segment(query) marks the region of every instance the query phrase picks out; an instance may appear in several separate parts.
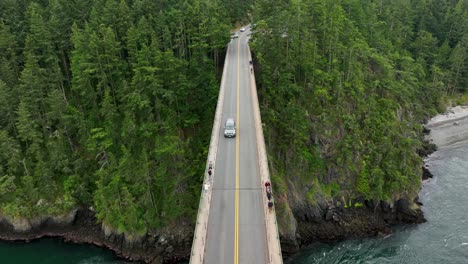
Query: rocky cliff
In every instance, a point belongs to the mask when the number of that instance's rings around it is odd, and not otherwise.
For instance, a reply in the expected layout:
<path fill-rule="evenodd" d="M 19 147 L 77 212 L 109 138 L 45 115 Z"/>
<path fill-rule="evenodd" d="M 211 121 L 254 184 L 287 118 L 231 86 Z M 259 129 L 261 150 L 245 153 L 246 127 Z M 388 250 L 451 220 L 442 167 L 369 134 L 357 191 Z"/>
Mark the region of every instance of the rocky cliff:
<path fill-rule="evenodd" d="M 81 208 L 60 216 L 44 216 L 31 219 L 21 218 L 13 218 L 1 216 L 0 225 L 0 239 L 7 240 L 24 241 L 28 241 L 44 237 L 59 237 L 67 241 L 74 243 L 87 243 L 107 248 L 115 252 L 118 256 L 129 260 L 155 264 L 164 263 L 176 263 L 187 259 L 190 255 L 193 232 L 193 226 L 186 222 L 181 222 L 169 227 L 167 227 L 156 234 L 145 234 L 141 235 L 121 233 L 106 225 L 97 223 L 94 212 L 88 209 Z"/>
<path fill-rule="evenodd" d="M 295 177 L 290 177 L 287 183 L 288 187 L 286 192 L 276 199 L 277 214 L 282 250 L 285 256 L 295 253 L 302 247 L 317 241 L 336 241 L 345 239 L 378 236 L 384 236 L 390 234 L 392 225 L 406 223 L 414 224 L 426 222 L 421 209 L 422 205 L 417 194 L 402 193 L 395 195 L 391 201 L 381 201 L 367 200 L 362 197 L 352 199 L 343 195 L 350 192 L 342 191 L 332 197 L 320 194 L 315 195 L 314 199 L 310 199 L 310 188 L 299 183 L 299 181 L 294 181 Z M 436 150 L 436 146 L 425 140 L 423 146 L 419 153 L 421 157 L 427 156 Z M 422 181 L 433 176 L 423 165 L 421 175 Z"/>
<path fill-rule="evenodd" d="M 362 199 L 358 199 L 350 201 L 344 201 L 338 198 L 326 199 L 321 200 L 313 204 L 306 199 L 296 199 L 301 197 L 296 196 L 296 198 L 282 201 L 277 204 L 279 228 L 282 250 L 285 255 L 291 254 L 299 250 L 300 247 L 311 243 L 315 241 L 335 241 L 344 239 L 384 235 L 391 233 L 391 225 L 402 223 L 421 223 L 425 221 L 421 208 L 421 204 L 418 200 L 418 196 L 412 199 L 402 198 L 392 203 L 381 201 L 369 201 Z"/>

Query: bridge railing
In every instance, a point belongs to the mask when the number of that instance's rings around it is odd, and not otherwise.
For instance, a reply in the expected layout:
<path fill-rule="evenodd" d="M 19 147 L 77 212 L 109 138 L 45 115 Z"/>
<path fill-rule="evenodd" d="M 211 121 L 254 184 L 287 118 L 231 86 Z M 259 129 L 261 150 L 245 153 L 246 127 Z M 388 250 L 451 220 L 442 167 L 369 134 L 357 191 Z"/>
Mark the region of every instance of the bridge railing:
<path fill-rule="evenodd" d="M 258 159 L 262 184 L 267 181 L 271 183 L 268 165 L 268 161 L 266 151 L 262 125 L 258 99 L 257 91 L 253 69 L 253 65 L 251 65 L 251 91 L 253 106 L 253 112 L 256 131 L 256 139 L 257 143 Z M 279 264 L 283 262 L 277 222 L 276 215 L 275 206 L 270 210 L 267 206 L 267 202 L 268 202 L 265 190 L 262 185 L 262 195 L 265 220 L 265 224 L 267 239 L 268 254 L 269 258 L 268 263 Z M 247 45 L 249 61 L 252 61 L 250 47 Z"/>
<path fill-rule="evenodd" d="M 211 199 L 213 182 L 216 169 L 216 164 L 215 164 L 217 149 L 219 138 L 219 133 L 222 121 L 222 113 L 224 101 L 224 97 L 226 82 L 226 66 L 224 66 L 223 71 L 214 120 L 213 125 L 208 156 L 200 199 L 195 230 L 192 245 L 190 260 L 190 264 L 201 264 L 204 262 L 204 258 L 208 225 L 209 216 L 211 204 Z M 230 50 L 230 45 L 229 43 L 226 54 L 225 63 L 228 66 L 228 54 Z M 207 173 L 211 166 L 211 176 Z"/>

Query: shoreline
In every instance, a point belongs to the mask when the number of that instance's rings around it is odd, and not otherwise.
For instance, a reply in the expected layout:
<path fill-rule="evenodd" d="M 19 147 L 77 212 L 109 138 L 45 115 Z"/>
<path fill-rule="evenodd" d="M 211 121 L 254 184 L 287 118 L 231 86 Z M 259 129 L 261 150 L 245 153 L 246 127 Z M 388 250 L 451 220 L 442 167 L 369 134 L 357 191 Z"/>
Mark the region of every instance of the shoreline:
<path fill-rule="evenodd" d="M 87 209 L 78 211 L 77 215 L 70 225 L 51 224 L 47 223 L 26 232 L 15 232 L 10 224 L 4 221 L 0 221 L 0 239 L 9 242 L 27 243 L 44 238 L 60 239 L 67 243 L 78 244 L 87 244 L 110 250 L 116 256 L 121 259 L 137 263 L 178 263 L 189 260 L 192 239 L 190 235 L 181 238 L 180 234 L 166 232 L 164 236 L 144 236 L 141 242 L 126 243 L 124 235 L 112 234 L 106 235 L 102 229 L 101 224 L 97 222 L 93 212 Z M 424 137 L 428 142 L 434 144 L 439 148 L 446 147 L 461 141 L 468 140 L 468 106 L 448 107 L 446 112 L 430 119 L 423 127 L 430 132 Z M 378 220 L 370 216 L 366 210 L 357 210 L 353 212 L 348 212 L 352 215 L 339 213 L 340 217 L 347 218 L 349 217 L 359 219 L 363 222 L 373 222 L 375 226 L 353 231 L 360 235 L 353 234 L 347 238 L 370 236 L 382 236 L 391 233 L 386 222 L 381 220 L 392 218 L 387 215 Z M 322 241 L 328 241 L 316 231 L 326 228 L 335 239 L 341 240 L 346 238 L 332 232 L 341 221 L 322 222 L 325 226 L 320 227 L 306 221 L 299 227 L 304 235 L 310 239 L 301 238 L 301 244 L 314 237 Z M 187 233 L 189 225 L 180 228 Z M 425 163 L 423 167 L 423 175 L 428 168 Z M 285 254 L 286 259 L 290 258 L 292 254 Z M 282 244 L 287 251 L 288 243 Z M 381 213 L 386 214 L 390 213 L 384 209 Z M 427 153 L 426 158 L 432 153 Z M 423 181 L 428 178 L 423 177 Z M 172 239 L 168 238 L 172 235 Z"/>
<path fill-rule="evenodd" d="M 426 222 L 421 209 L 416 210 L 410 205 L 411 201 L 403 200 L 401 206 L 396 206 L 398 209 L 393 208 L 386 203 L 374 204 L 368 204 L 363 199 L 364 208 L 345 212 L 335 204 L 334 214 L 338 211 L 337 215 L 339 220 L 331 221 L 325 221 L 319 216 L 307 215 L 297 218 L 300 236 L 299 243 L 293 243 L 296 238 L 284 239 L 282 245 L 283 251 L 290 246 L 291 250 L 290 254 L 286 254 L 286 259 L 297 253 L 303 246 L 308 247 L 313 242 L 331 243 L 348 239 L 368 237 L 375 237 L 391 235 L 393 233 L 392 226 L 400 224 L 416 224 Z M 448 107 L 445 113 L 434 116 L 425 124 L 423 133 L 425 142 L 423 143 L 424 148 L 417 153 L 423 158 L 421 178 L 422 182 L 433 177 L 425 160 L 439 148 L 447 147 L 462 141 L 468 140 L 468 106 L 457 106 L 453 107 Z M 354 228 L 347 230 L 342 222 L 353 223 L 361 228 Z M 420 209 L 423 204 L 419 201 L 419 194 L 413 201 Z M 321 211 L 328 213 L 331 209 L 324 206 Z M 308 208 L 299 208 L 296 212 L 306 212 Z M 394 202 L 398 205 L 398 200 Z M 324 228 L 328 231 L 323 232 Z M 373 208 L 372 212 L 368 210 Z M 416 212 L 420 210 L 420 214 Z M 287 242 L 291 242 L 289 246 Z"/>
<path fill-rule="evenodd" d="M 468 106 L 456 106 L 454 107 L 448 107 L 445 113 L 437 115 L 429 120 L 425 126 L 424 124 L 424 128 L 430 131 L 426 136 L 425 139 L 434 144 L 439 148 L 442 148 L 453 144 L 458 142 L 463 141 L 468 139 Z"/>
<path fill-rule="evenodd" d="M 453 107 L 447 107 L 445 112 L 437 115 L 428 120 L 428 121 L 424 126 L 424 139 L 429 147 L 423 155 L 423 181 L 433 177 L 429 162 L 432 155 L 438 155 L 437 150 L 442 149 L 449 148 L 460 143 L 468 140 L 468 106 L 457 105 Z"/>
<path fill-rule="evenodd" d="M 150 263 L 154 264 L 165 263 L 169 264 L 176 263 L 186 260 L 190 253 L 190 245 L 187 246 L 186 239 L 181 240 L 177 234 L 168 235 L 150 236 L 146 235 L 141 241 L 130 243 L 126 241 L 123 234 L 119 235 L 113 234 L 106 236 L 101 228 L 101 224 L 97 223 L 93 212 L 86 210 L 79 210 L 76 217 L 71 225 L 49 224 L 46 223 L 27 232 L 18 232 L 14 231 L 12 226 L 4 221 L 0 222 L 0 239 L 7 242 L 22 242 L 27 243 L 44 238 L 60 239 L 67 243 L 76 244 L 87 244 L 110 250 L 116 256 L 121 259 L 137 263 Z"/>

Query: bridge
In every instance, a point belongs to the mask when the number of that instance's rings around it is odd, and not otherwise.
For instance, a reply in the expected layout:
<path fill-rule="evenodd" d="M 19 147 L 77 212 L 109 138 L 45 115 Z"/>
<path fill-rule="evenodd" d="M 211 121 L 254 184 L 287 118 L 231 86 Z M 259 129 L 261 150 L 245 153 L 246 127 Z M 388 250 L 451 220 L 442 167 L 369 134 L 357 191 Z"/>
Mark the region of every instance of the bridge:
<path fill-rule="evenodd" d="M 269 208 L 265 187 L 265 183 L 270 181 L 256 88 L 253 68 L 251 64 L 251 55 L 248 43 L 249 28 L 244 32 L 239 32 L 238 38 L 232 39 L 228 46 L 215 116 L 202 191 L 192 247 L 190 263 L 195 264 L 201 264 L 250 263 L 254 264 L 267 263 L 282 263 L 282 258 L 274 206 Z M 236 136 L 232 138 L 225 138 L 223 132 L 224 123 L 227 118 L 234 118 L 236 122 Z"/>

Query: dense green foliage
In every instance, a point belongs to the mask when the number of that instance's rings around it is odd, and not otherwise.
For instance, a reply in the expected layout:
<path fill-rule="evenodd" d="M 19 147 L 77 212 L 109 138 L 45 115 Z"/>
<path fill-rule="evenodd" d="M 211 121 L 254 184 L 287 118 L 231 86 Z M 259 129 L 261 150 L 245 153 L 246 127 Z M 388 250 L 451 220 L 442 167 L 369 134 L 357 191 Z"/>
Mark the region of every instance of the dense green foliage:
<path fill-rule="evenodd" d="M 255 0 L 234 0 L 236 1 L 228 0 L 222 0 L 222 5 L 228 10 L 227 14 L 229 17 L 232 24 L 242 25 L 247 24 L 250 19 L 252 11 L 252 9 L 254 6 Z"/>
<path fill-rule="evenodd" d="M 300 186 L 306 186 L 304 193 L 313 201 L 315 197 L 339 196 L 352 199 L 361 196 L 368 199 L 387 200 L 403 197 L 414 197 L 420 185 L 421 159 L 416 153 L 421 146 L 421 123 L 424 118 L 441 110 L 440 97 L 468 91 L 468 1 L 464 0 L 345 0 L 285 0 L 279 1 L 257 0 L 254 15 L 256 31 L 252 45 L 259 65 L 258 69 L 262 119 L 266 126 L 265 136 L 274 182 L 279 186 L 300 181 Z"/>
<path fill-rule="evenodd" d="M 0 0 L 0 210 L 5 215 L 30 217 L 43 214 L 59 214 L 81 205 L 94 207 L 100 220 L 121 231 L 141 233 L 154 230 L 180 217 L 195 217 L 204 162 L 208 146 L 218 90 L 217 65 L 229 39 L 230 22 L 221 2 L 205 0 L 180 1 L 128 0 Z"/>
<path fill-rule="evenodd" d="M 286 193 L 288 184 L 300 179 L 308 198 L 342 196 L 385 200 L 414 193 L 419 188 L 421 159 L 416 152 L 421 147 L 420 122 L 439 108 L 440 97 L 466 92 L 468 81 L 468 0 L 381 0 L 377 1 L 295 0 L 192 1 L 117 0 L 5 0 L 0 2 L 0 210 L 3 215 L 31 217 L 44 214 L 59 214 L 81 205 L 94 208 L 99 219 L 120 231 L 142 233 L 154 230 L 176 219 L 195 216 L 201 180 L 216 102 L 218 65 L 229 38 L 230 25 L 253 17 L 257 27 L 252 45 L 259 65 L 259 89 L 266 139 L 276 191 Z"/>

